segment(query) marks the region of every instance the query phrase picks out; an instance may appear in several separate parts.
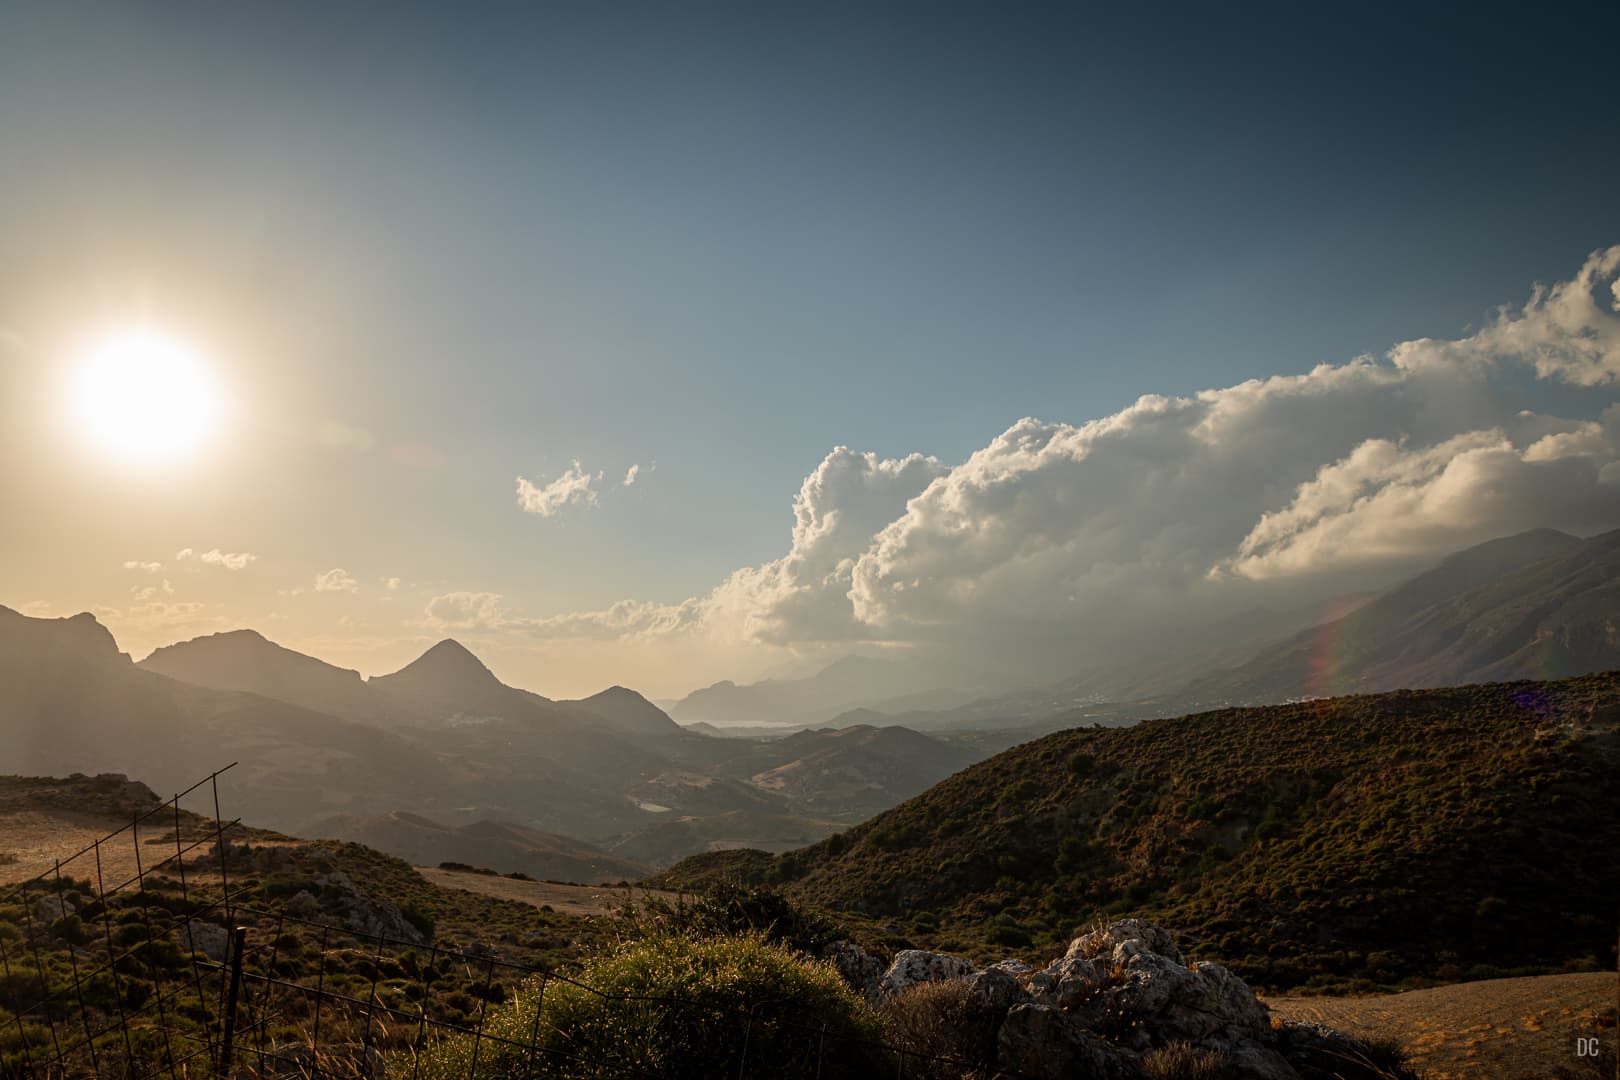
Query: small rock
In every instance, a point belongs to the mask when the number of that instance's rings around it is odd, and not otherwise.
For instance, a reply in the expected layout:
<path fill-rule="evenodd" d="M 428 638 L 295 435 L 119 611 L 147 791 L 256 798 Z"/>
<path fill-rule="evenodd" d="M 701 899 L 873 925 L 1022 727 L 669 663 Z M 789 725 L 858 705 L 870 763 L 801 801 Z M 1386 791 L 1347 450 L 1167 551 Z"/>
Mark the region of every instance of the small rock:
<path fill-rule="evenodd" d="M 38 898 L 34 903 L 32 909 L 35 917 L 48 925 L 53 923 L 62 918 L 74 913 L 75 907 L 60 895 L 50 894 Z"/>
<path fill-rule="evenodd" d="M 223 926 L 205 922 L 191 922 L 182 928 L 180 935 L 182 947 L 188 951 L 201 953 L 216 962 L 224 962 L 228 955 L 230 938 L 230 933 Z"/>

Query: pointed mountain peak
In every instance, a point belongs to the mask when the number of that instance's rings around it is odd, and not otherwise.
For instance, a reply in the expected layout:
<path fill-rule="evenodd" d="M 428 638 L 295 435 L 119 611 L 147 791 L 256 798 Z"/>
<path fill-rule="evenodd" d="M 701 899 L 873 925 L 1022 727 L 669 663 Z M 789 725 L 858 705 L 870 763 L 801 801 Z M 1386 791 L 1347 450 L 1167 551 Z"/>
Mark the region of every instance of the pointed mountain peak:
<path fill-rule="evenodd" d="M 635 690 L 619 685 L 614 685 L 592 696 L 570 703 L 595 713 L 612 728 L 630 733 L 650 735 L 663 735 L 678 734 L 681 728 L 664 712 Z"/>
<path fill-rule="evenodd" d="M 447 638 L 434 645 L 405 667 L 390 675 L 375 677 L 373 681 L 384 680 L 418 681 L 425 680 L 450 686 L 501 685 L 498 679 L 480 659 L 456 640 Z"/>

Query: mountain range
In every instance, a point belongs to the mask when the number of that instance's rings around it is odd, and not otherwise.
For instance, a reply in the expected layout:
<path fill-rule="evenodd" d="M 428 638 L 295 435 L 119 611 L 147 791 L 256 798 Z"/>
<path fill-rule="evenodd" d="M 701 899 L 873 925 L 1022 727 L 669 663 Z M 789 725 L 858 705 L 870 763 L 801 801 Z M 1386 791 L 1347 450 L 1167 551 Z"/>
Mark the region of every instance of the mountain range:
<path fill-rule="evenodd" d="M 810 733 L 795 741 L 712 738 L 685 730 L 637 692 L 617 685 L 580 701 L 556 701 L 503 683 L 460 643 L 442 640 L 398 672 L 369 678 L 283 647 L 250 630 L 210 635 L 157 650 L 138 664 L 119 651 L 110 633 L 90 615 L 40 620 L 0 607 L 0 734 L 9 748 L 3 769 L 39 773 L 126 771 L 172 791 L 235 759 L 231 793 L 236 810 L 279 829 L 360 839 L 411 856 L 454 851 L 457 830 L 489 826 L 529 832 L 482 845 L 493 869 L 622 879 L 644 863 L 663 864 L 693 851 L 746 845 L 784 850 L 825 836 L 928 786 L 981 754 L 916 735 L 910 755 L 882 751 L 869 734 L 840 741 L 837 731 Z M 576 838 L 595 854 L 564 851 L 543 834 Z M 767 775 L 803 758 L 813 759 L 781 776 Z"/>
<path fill-rule="evenodd" d="M 559 701 L 502 682 L 460 642 L 442 640 L 396 673 L 367 678 L 242 630 L 176 643 L 134 664 L 92 615 L 40 620 L 0 607 L 0 728 L 9 772 L 121 771 L 173 790 L 232 760 L 237 809 L 268 825 L 294 832 L 337 821 L 345 829 L 400 811 L 451 830 L 485 821 L 578 839 L 610 857 L 657 866 L 694 852 L 749 846 L 783 851 L 870 817 L 992 753 L 1065 727 L 1127 726 L 1153 717 L 1217 705 L 1303 699 L 1339 693 L 1575 674 L 1620 666 L 1620 531 L 1584 540 L 1544 529 L 1474 546 L 1332 622 L 1294 633 L 1239 663 L 1187 659 L 1175 686 L 1161 657 L 1157 692 L 1132 701 L 1107 700 L 1079 676 L 1061 685 L 895 715 L 869 705 L 843 712 L 831 727 L 809 727 L 778 738 L 718 738 L 723 728 L 684 727 L 642 695 L 619 685 L 579 700 Z M 747 718 L 771 724 L 821 713 L 835 701 L 916 702 L 915 673 L 903 663 L 850 656 L 810 679 L 708 687 L 676 705 L 734 723 Z M 1234 624 L 1234 642 L 1274 622 L 1263 612 Z M 493 869 L 524 870 L 512 860 Z"/>

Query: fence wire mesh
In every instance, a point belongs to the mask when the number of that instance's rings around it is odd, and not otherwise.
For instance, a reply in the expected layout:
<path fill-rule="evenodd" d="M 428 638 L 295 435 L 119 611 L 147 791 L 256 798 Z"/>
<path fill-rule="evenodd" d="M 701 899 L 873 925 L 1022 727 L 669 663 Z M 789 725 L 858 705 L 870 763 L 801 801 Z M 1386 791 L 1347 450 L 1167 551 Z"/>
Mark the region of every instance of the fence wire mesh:
<path fill-rule="evenodd" d="M 55 863 L 50 870 L 0 893 L 0 1077 L 49 1080 L 225 1077 L 450 1080 L 478 1077 L 657 1077 L 693 1066 L 637 1053 L 659 1024 L 705 1031 L 713 1076 L 752 1077 L 1016 1078 L 990 1065 L 854 1037 L 788 1001 L 762 1000 L 731 1006 L 671 997 L 602 993 L 565 973 L 508 959 L 489 947 L 457 948 L 415 934 L 374 932 L 290 903 L 275 906 L 232 882 L 245 871 L 232 849 L 242 824 L 220 813 L 220 779 L 228 765 L 158 805 L 132 811 L 129 823 Z M 548 1018 L 548 996 L 561 990 L 595 999 L 596 1037 L 567 1029 Z M 617 1044 L 604 1053 L 601 1031 L 618 1032 Z"/>

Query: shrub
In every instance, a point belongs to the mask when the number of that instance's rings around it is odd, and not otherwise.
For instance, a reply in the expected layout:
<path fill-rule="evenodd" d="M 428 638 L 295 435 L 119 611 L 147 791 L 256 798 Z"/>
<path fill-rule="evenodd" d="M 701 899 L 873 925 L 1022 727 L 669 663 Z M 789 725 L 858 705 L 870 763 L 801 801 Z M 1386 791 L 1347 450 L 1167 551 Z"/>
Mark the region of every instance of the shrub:
<path fill-rule="evenodd" d="M 667 934 L 631 941 L 587 964 L 577 982 L 554 979 L 524 985 L 507 1005 L 491 1012 L 473 1068 L 474 1039 L 459 1035 L 438 1042 L 416 1062 L 401 1062 L 401 1072 L 416 1069 L 424 1080 L 489 1080 L 527 1075 L 533 1062 L 547 1064 L 547 1074 L 565 1078 L 600 1075 L 687 1078 L 728 1076 L 857 1078 L 884 1074 L 889 1068 L 873 1045 L 880 1032 L 863 1005 L 830 965 L 809 959 L 758 934 L 710 938 Z"/>
<path fill-rule="evenodd" d="M 648 899 L 645 908 L 659 932 L 700 936 L 721 936 L 754 933 L 814 955 L 832 942 L 849 936 L 839 924 L 818 912 L 801 908 L 772 888 L 746 885 L 735 881 L 717 884 L 695 901 L 678 900 L 672 904 L 657 898 Z"/>
<path fill-rule="evenodd" d="M 991 1073 L 995 1066 L 1000 1013 L 985 1002 L 971 997 L 967 980 L 955 979 L 914 984 L 879 1008 L 887 1043 L 910 1054 L 905 1061 L 904 1077 L 920 1080 L 958 1080 L 966 1068 Z"/>

